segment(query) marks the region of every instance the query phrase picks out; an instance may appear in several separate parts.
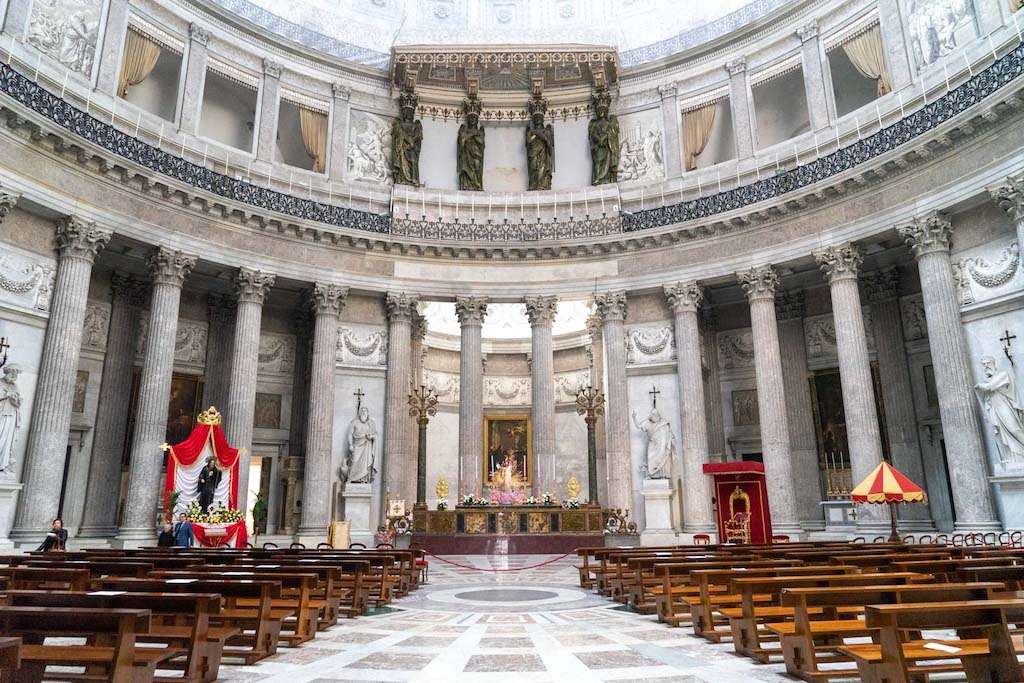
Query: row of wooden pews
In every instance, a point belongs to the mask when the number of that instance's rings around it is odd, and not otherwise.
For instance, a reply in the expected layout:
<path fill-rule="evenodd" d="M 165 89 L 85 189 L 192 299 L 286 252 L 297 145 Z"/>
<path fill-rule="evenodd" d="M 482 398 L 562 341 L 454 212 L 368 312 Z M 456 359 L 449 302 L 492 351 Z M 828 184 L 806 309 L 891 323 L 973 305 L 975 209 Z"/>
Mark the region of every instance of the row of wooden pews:
<path fill-rule="evenodd" d="M 135 550 L 89 550 L 61 553 L 33 553 L 0 558 L 0 680 L 38 681 L 45 680 L 177 681 L 204 683 L 216 680 L 222 662 L 250 665 L 276 653 L 279 647 L 293 647 L 310 641 L 343 618 L 354 618 L 386 605 L 420 587 L 423 551 L 384 548 L 375 550 L 146 548 Z"/>
<path fill-rule="evenodd" d="M 932 674 L 956 672 L 970 681 L 1001 682 L 1024 681 L 1024 668 L 1017 659 L 1024 651 L 1024 548 L 1014 546 L 881 543 L 812 542 L 765 545 L 716 545 L 578 549 L 580 585 L 674 627 L 692 628 L 694 635 L 716 643 L 730 642 L 737 654 L 761 663 L 784 661 L 789 675 L 814 683 L 856 678 L 869 683 L 928 680 Z"/>

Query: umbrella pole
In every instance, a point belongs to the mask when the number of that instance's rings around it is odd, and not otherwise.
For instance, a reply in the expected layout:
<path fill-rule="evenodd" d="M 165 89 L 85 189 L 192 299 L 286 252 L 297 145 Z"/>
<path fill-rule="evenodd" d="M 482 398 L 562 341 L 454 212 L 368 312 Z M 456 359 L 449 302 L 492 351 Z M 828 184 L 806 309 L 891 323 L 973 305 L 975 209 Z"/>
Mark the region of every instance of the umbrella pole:
<path fill-rule="evenodd" d="M 888 505 L 890 514 L 891 526 L 891 533 L 889 539 L 890 542 L 901 542 L 897 529 L 897 520 L 895 503 L 889 502 Z"/>

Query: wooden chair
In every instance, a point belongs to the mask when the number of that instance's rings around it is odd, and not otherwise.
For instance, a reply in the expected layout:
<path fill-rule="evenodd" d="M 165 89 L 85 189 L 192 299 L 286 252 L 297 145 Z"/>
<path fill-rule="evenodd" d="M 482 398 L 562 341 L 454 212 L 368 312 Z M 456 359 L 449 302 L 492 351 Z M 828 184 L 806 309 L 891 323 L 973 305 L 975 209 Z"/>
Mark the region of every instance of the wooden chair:
<path fill-rule="evenodd" d="M 703 533 L 699 533 L 693 535 L 693 541 L 695 545 L 700 545 L 705 546 L 710 544 L 710 535 Z"/>
<path fill-rule="evenodd" d="M 772 535 L 772 543 L 790 543 L 790 536 L 783 534 Z"/>

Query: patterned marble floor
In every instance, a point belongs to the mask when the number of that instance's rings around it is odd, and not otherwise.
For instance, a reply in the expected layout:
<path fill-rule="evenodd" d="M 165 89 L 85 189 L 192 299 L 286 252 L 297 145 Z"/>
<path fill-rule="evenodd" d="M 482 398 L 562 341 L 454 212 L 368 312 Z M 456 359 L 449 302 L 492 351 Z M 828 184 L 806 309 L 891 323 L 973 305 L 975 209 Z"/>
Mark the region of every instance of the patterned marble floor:
<path fill-rule="evenodd" d="M 237 682 L 296 683 L 323 681 L 507 682 L 511 681 L 587 683 L 593 681 L 657 681 L 661 683 L 739 683 L 793 680 L 779 673 L 783 665 L 759 665 L 731 653 L 730 645 L 715 645 L 659 623 L 653 618 L 616 609 L 614 604 L 580 589 L 571 557 L 539 568 L 496 573 L 457 568 L 432 559 L 429 584 L 379 614 L 343 621 L 305 646 L 284 651 L 251 667 L 222 666 L 222 680 Z M 447 556 L 447 560 L 479 568 L 514 569 L 542 563 L 553 556 Z"/>

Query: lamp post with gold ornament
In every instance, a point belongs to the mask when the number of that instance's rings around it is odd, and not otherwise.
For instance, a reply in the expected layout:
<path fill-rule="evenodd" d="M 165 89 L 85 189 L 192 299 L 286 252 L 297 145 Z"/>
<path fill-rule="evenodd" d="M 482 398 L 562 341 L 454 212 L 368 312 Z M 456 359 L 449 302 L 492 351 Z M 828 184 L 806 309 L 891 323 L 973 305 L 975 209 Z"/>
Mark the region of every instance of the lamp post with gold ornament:
<path fill-rule="evenodd" d="M 591 386 L 578 390 L 576 397 L 577 411 L 586 420 L 588 435 L 588 481 L 590 504 L 597 504 L 597 465 L 596 442 L 596 424 L 598 416 L 604 415 L 605 397 L 601 392 Z"/>
<path fill-rule="evenodd" d="M 414 389 L 412 394 L 407 397 L 410 408 L 410 416 L 416 418 L 418 429 L 417 479 L 416 501 L 415 508 L 426 509 L 426 429 L 430 417 L 436 415 L 437 395 L 433 390 L 421 385 L 418 389 Z"/>

